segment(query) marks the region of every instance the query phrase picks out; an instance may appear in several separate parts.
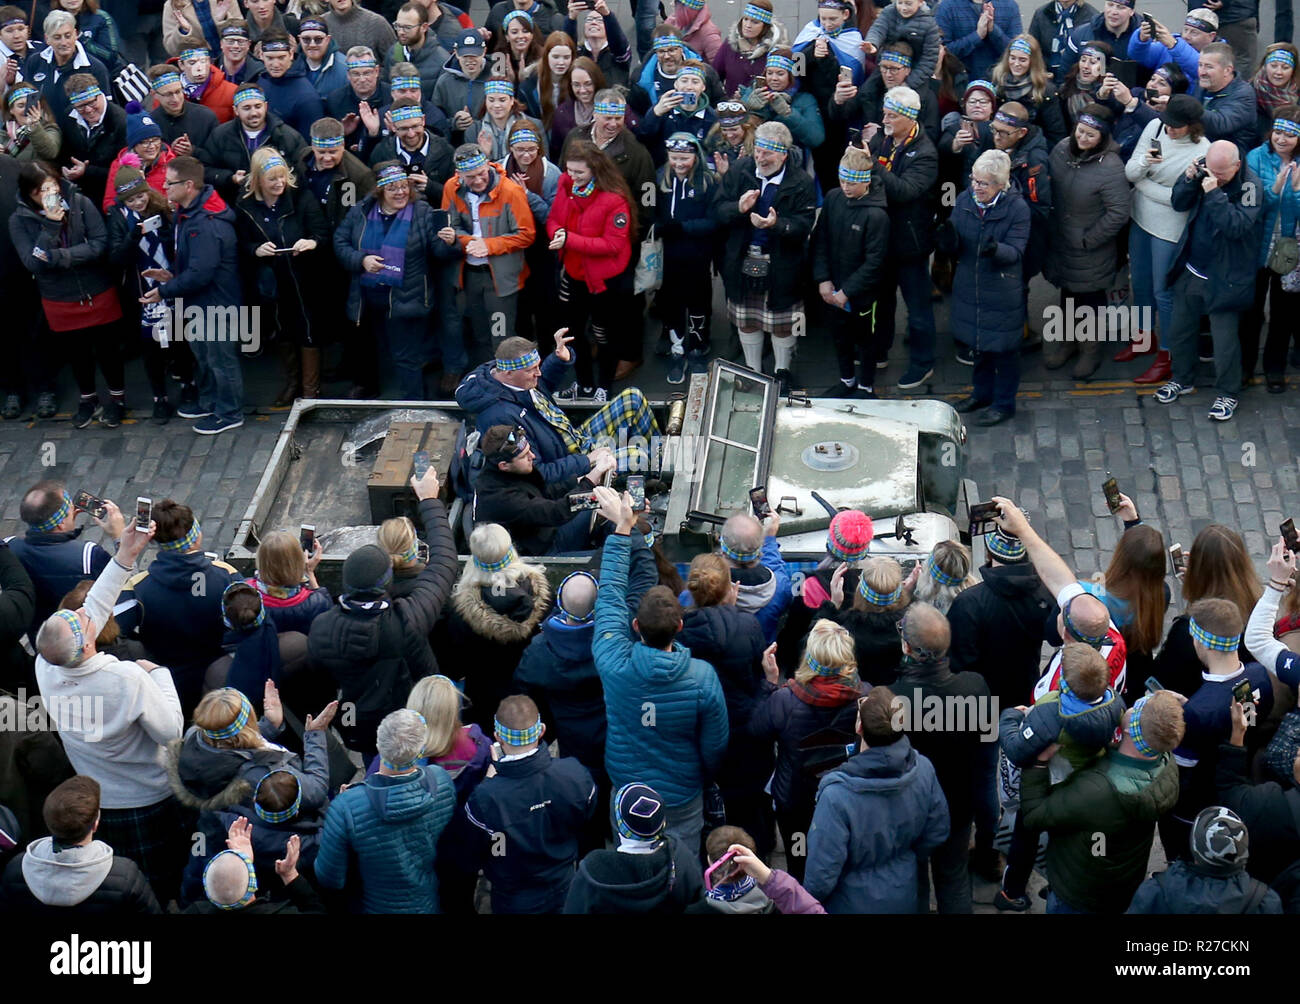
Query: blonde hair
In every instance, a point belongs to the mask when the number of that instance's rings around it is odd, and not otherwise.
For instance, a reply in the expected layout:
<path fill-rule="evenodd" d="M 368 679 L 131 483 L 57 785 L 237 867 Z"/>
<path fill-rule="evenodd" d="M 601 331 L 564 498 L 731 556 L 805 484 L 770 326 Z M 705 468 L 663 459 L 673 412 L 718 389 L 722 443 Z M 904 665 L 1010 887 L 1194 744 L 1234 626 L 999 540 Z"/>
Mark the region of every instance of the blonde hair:
<path fill-rule="evenodd" d="M 244 697 L 240 692 L 232 688 L 224 688 L 207 693 L 200 701 L 193 715 L 194 724 L 203 731 L 218 731 L 231 725 L 239 715 Z M 260 732 L 255 710 L 238 734 L 226 739 L 204 739 L 207 743 L 219 749 L 258 749 L 267 745 Z"/>
<path fill-rule="evenodd" d="M 697 607 L 715 606 L 724 603 L 731 586 L 730 567 L 722 556 L 715 553 L 703 553 L 695 556 L 690 565 L 686 585 Z"/>
<path fill-rule="evenodd" d="M 306 571 L 306 558 L 299 540 L 288 530 L 277 530 L 267 535 L 259 545 L 256 557 L 257 572 L 260 579 L 268 585 L 288 588 L 302 584 Z"/>
<path fill-rule="evenodd" d="M 416 545 L 417 537 L 414 524 L 407 516 L 388 518 L 381 524 L 377 536 L 378 545 L 389 554 L 395 571 L 411 567 L 424 567 L 418 559 L 407 560 L 406 555 Z"/>
<path fill-rule="evenodd" d="M 870 171 L 873 167 L 873 157 L 868 151 L 857 147 L 847 147 L 840 161 L 840 166 L 850 170 L 865 170 Z"/>
<path fill-rule="evenodd" d="M 978 580 L 973 576 L 971 552 L 963 545 L 953 541 L 941 541 L 933 548 L 932 557 L 938 569 L 947 575 L 960 578 L 961 582 L 952 586 L 941 585 L 923 566 L 914 589 L 914 598 L 932 605 L 945 615 L 957 594 L 976 584 Z"/>
<path fill-rule="evenodd" d="M 425 755 L 432 757 L 445 756 L 453 749 L 462 727 L 460 716 L 461 698 L 458 690 L 450 679 L 439 674 L 420 679 L 411 690 L 405 706 L 423 715 L 426 723 Z"/>
<path fill-rule="evenodd" d="M 287 188 L 297 188 L 296 176 L 286 157 L 277 149 L 268 145 L 259 148 L 251 155 L 249 172 L 244 185 L 244 195 L 250 194 L 259 199 L 264 198 L 263 184 L 271 171 L 284 170 L 287 176 Z M 267 168 L 267 161 L 274 157 L 284 163 Z"/>
<path fill-rule="evenodd" d="M 828 618 L 824 618 L 814 623 L 806 639 L 803 658 L 795 674 L 796 681 L 805 685 L 818 675 L 808 663 L 809 656 L 826 668 L 839 668 L 836 679 L 851 679 L 857 676 L 856 650 L 853 637 L 845 627 Z"/>
<path fill-rule="evenodd" d="M 509 553 L 514 553 L 510 563 L 498 571 L 491 572 L 481 569 L 472 559 L 467 563 L 455 587 L 455 592 L 460 593 L 494 585 L 513 586 L 530 574 L 529 568 L 522 560 L 515 549 L 509 531 L 499 524 L 485 523 L 475 527 L 470 535 L 470 550 L 472 557 L 487 563 L 495 563 L 501 560 Z"/>
<path fill-rule="evenodd" d="M 877 593 L 888 594 L 897 589 L 903 580 L 902 566 L 893 558 L 885 556 L 870 557 L 862 564 L 860 574 L 870 588 Z M 910 594 L 905 590 L 894 603 L 886 607 L 879 607 L 865 598 L 859 590 L 855 590 L 852 605 L 855 610 L 874 612 L 897 611 L 907 606 L 911 600 Z"/>

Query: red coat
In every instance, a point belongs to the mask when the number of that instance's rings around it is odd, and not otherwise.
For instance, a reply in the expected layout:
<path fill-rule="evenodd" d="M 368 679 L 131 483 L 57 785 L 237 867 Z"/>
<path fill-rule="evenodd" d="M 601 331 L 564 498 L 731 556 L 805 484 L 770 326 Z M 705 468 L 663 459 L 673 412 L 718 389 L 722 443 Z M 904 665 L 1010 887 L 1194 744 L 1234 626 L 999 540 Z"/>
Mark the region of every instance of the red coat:
<path fill-rule="evenodd" d="M 144 175 L 148 186 L 161 194 L 166 195 L 165 183 L 166 165 L 177 156 L 165 142 L 161 153 L 151 169 Z M 115 158 L 109 168 L 106 187 L 101 209 L 106 214 L 116 201 L 115 180 L 123 158 L 130 151 L 124 147 Z"/>
<path fill-rule="evenodd" d="M 619 194 L 598 190 L 586 198 L 575 198 L 572 194 L 573 180 L 566 171 L 560 176 L 557 193 L 547 220 L 548 234 L 553 238 L 560 227 L 566 230 L 566 243 L 559 256 L 565 270 L 573 278 L 585 281 L 592 294 L 605 291 L 607 280 L 619 275 L 626 269 L 631 257 L 633 237 L 636 231 L 627 202 Z"/>
<path fill-rule="evenodd" d="M 219 123 L 227 122 L 234 118 L 233 99 L 238 88 L 236 84 L 227 80 L 224 73 L 219 66 L 213 64 L 210 68 L 209 81 L 197 103 L 207 107 L 216 115 Z M 174 65 L 178 64 L 178 56 L 167 61 Z M 178 65 L 176 71 L 181 72 Z"/>

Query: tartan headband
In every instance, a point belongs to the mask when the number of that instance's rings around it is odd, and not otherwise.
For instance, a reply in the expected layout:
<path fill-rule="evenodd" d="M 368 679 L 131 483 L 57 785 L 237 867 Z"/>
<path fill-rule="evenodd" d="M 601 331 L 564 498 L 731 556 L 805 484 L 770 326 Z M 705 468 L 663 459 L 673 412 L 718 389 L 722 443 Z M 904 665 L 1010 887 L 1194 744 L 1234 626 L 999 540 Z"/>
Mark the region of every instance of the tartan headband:
<path fill-rule="evenodd" d="M 657 36 L 653 39 L 653 51 L 658 52 L 668 49 L 677 48 L 683 48 L 683 41 L 675 35 L 666 34 Z"/>
<path fill-rule="evenodd" d="M 1292 67 L 1296 66 L 1296 58 L 1290 51 L 1283 49 L 1278 49 L 1268 54 L 1264 61 L 1266 63 L 1280 62 Z"/>
<path fill-rule="evenodd" d="M 220 36 L 222 39 L 229 38 L 238 38 L 246 40 L 250 40 L 250 34 L 248 28 L 242 25 L 228 25 L 221 29 Z"/>
<path fill-rule="evenodd" d="M 761 548 L 750 551 L 741 551 L 734 549 L 727 544 L 725 540 L 720 540 L 719 548 L 722 554 L 734 561 L 742 564 L 746 564 L 757 560 L 761 554 Z"/>
<path fill-rule="evenodd" d="M 349 70 L 364 69 L 377 67 L 377 60 L 373 57 L 359 57 L 346 60 L 346 68 Z"/>
<path fill-rule="evenodd" d="M 883 102 L 884 109 L 904 116 L 913 120 L 917 120 L 919 116 L 919 108 L 915 108 L 896 99 L 886 97 Z"/>
<path fill-rule="evenodd" d="M 502 28 L 503 34 L 512 20 L 520 19 L 526 22 L 527 26 L 531 29 L 534 23 L 532 16 L 526 11 L 517 9 L 509 12 L 502 18 Z"/>
<path fill-rule="evenodd" d="M 1272 126 L 1272 130 L 1284 133 L 1290 135 L 1300 136 L 1300 125 L 1293 121 L 1286 119 L 1279 118 L 1274 120 Z"/>
<path fill-rule="evenodd" d="M 598 589 L 599 586 L 595 576 L 590 572 L 582 570 L 570 573 L 562 581 L 556 593 L 556 607 L 563 615 L 571 620 L 583 623 L 590 621 L 594 618 L 594 607 L 584 616 L 579 616 L 572 613 L 565 608 L 561 599 L 565 587 L 572 579 L 586 576 Z"/>
<path fill-rule="evenodd" d="M 227 855 L 233 855 L 243 862 L 247 869 L 248 877 L 248 884 L 244 893 L 238 901 L 226 904 L 214 902 L 208 895 L 209 901 L 219 909 L 228 911 L 240 909 L 246 906 L 255 899 L 258 888 L 256 873 L 252 860 L 240 852 L 233 849 L 226 849 L 213 856 L 205 867 L 203 875 L 204 886 L 206 890 L 208 874 L 218 860 Z"/>
<path fill-rule="evenodd" d="M 9 107 L 13 107 L 19 100 L 39 93 L 37 89 L 25 84 L 20 84 L 11 89 L 6 96 L 6 102 Z"/>
<path fill-rule="evenodd" d="M 191 47 L 182 50 L 178 57 L 178 61 L 185 61 L 198 58 L 211 59 L 210 54 L 208 49 L 199 47 Z"/>
<path fill-rule="evenodd" d="M 238 90 L 235 94 L 232 103 L 233 107 L 249 101 L 256 101 L 265 102 L 266 98 L 265 94 L 257 85 L 245 85 Z"/>
<path fill-rule="evenodd" d="M 705 4 L 705 0 L 677 0 L 677 2 L 681 3 L 683 6 L 693 10 L 702 10 Z"/>
<path fill-rule="evenodd" d="M 950 575 L 942 570 L 935 559 L 933 552 L 927 557 L 926 570 L 930 577 L 943 586 L 947 586 L 952 587 L 960 584 L 962 577 Z"/>
<path fill-rule="evenodd" d="M 1158 755 L 1158 751 L 1149 745 L 1145 739 L 1141 726 L 1141 717 L 1144 707 L 1151 695 L 1147 695 L 1139 699 L 1134 703 L 1127 730 L 1138 752 L 1145 756 L 1154 757 Z"/>
<path fill-rule="evenodd" d="M 234 737 L 245 727 L 252 715 L 252 706 L 246 697 L 242 693 L 226 687 L 240 697 L 240 709 L 233 721 L 226 726 L 218 729 L 209 729 L 201 728 L 202 735 L 209 740 L 222 740 Z"/>
<path fill-rule="evenodd" d="M 262 42 L 262 52 L 287 52 L 291 51 L 290 43 L 286 40 L 272 40 L 271 42 Z"/>
<path fill-rule="evenodd" d="M 977 79 L 969 82 L 966 87 L 963 96 L 969 96 L 972 90 L 982 90 L 986 91 L 991 95 L 996 94 L 996 86 L 991 82 L 984 79 Z"/>
<path fill-rule="evenodd" d="M 540 365 L 540 355 L 537 349 L 533 349 L 518 357 L 506 359 L 497 359 L 494 366 L 498 371 L 509 372 L 528 369 L 534 366 Z"/>
<path fill-rule="evenodd" d="M 1026 39 L 1016 38 L 1011 41 L 1008 47 L 1009 51 L 1021 53 L 1027 55 L 1032 55 L 1032 46 Z"/>
<path fill-rule="evenodd" d="M 892 50 L 888 50 L 881 53 L 878 58 L 878 63 L 894 63 L 909 69 L 913 64 L 912 58 L 902 53 Z"/>
<path fill-rule="evenodd" d="M 594 103 L 593 114 L 613 116 L 621 118 L 625 116 L 626 112 L 626 106 L 625 102 L 617 101 L 598 101 Z"/>
<path fill-rule="evenodd" d="M 232 592 L 241 589 L 250 590 L 259 600 L 259 612 L 254 622 L 241 630 L 247 630 L 261 626 L 265 622 L 267 615 L 265 605 L 261 603 L 261 594 L 253 585 L 241 580 L 232 581 L 223 591 L 222 598 L 222 620 L 225 627 L 230 630 L 236 630 L 235 625 L 230 621 L 225 609 L 225 599 Z"/>
<path fill-rule="evenodd" d="M 98 85 L 91 85 L 82 90 L 75 92 L 69 96 L 68 100 L 70 106 L 75 107 L 80 104 L 93 100 L 99 97 L 103 96 L 103 92 Z"/>
<path fill-rule="evenodd" d="M 773 18 L 773 12 L 765 9 L 749 2 L 744 8 L 741 16 L 766 25 L 771 25 Z"/>
<path fill-rule="evenodd" d="M 840 181 L 847 184 L 868 183 L 871 181 L 871 171 L 868 169 L 862 170 L 849 168 L 841 164 L 838 168 L 838 176 Z"/>
<path fill-rule="evenodd" d="M 405 90 L 422 90 L 422 85 L 419 76 L 394 76 L 390 82 L 390 91 Z"/>
<path fill-rule="evenodd" d="M 804 662 L 813 672 L 816 676 L 838 676 L 841 671 L 839 667 L 828 667 L 816 660 L 811 654 L 805 653 L 804 658 Z"/>
<path fill-rule="evenodd" d="M 1229 636 L 1221 636 L 1210 633 L 1198 624 L 1194 618 L 1189 618 L 1189 632 L 1194 640 L 1198 641 L 1205 647 L 1215 651 L 1228 652 L 1236 651 L 1240 643 L 1241 635 Z"/>
<path fill-rule="evenodd" d="M 329 149 L 338 147 L 344 145 L 344 136 L 321 137 L 311 137 L 311 144 L 315 147 L 321 149 Z"/>
<path fill-rule="evenodd" d="M 73 610 L 61 609 L 55 612 L 53 616 L 64 621 L 69 625 L 77 645 L 76 653 L 80 654 L 85 649 L 85 637 L 79 619 Z"/>
<path fill-rule="evenodd" d="M 409 120 L 423 117 L 424 113 L 422 107 L 417 104 L 413 104 L 390 110 L 390 116 L 393 123 L 397 123 Z"/>
<path fill-rule="evenodd" d="M 1062 617 L 1066 628 L 1069 633 L 1080 641 L 1098 650 L 1107 639 L 1108 631 L 1100 635 L 1088 635 L 1084 633 L 1074 623 L 1070 615 L 1070 608 L 1073 602 L 1081 595 L 1091 595 L 1089 594 L 1080 594 L 1071 598 L 1062 609 Z"/>
<path fill-rule="evenodd" d="M 155 92 L 173 84 L 184 84 L 179 73 L 169 72 L 159 76 L 151 82 L 151 87 Z"/>
<path fill-rule="evenodd" d="M 473 563 L 480 570 L 485 572 L 494 573 L 504 569 L 516 560 L 516 553 L 512 544 L 501 558 L 493 562 L 486 561 L 476 556 L 472 556 Z"/>
<path fill-rule="evenodd" d="M 405 564 L 410 564 L 416 562 L 419 553 L 418 546 L 418 539 L 412 542 L 410 546 L 399 555 L 400 560 Z"/>
<path fill-rule="evenodd" d="M 494 718 L 494 732 L 502 742 L 512 746 L 525 746 L 537 742 L 542 732 L 542 722 L 540 716 L 532 726 L 525 729 L 512 729 L 503 725 L 498 718 Z"/>
<path fill-rule="evenodd" d="M 59 526 L 71 511 L 72 505 L 71 498 L 65 489 L 62 496 L 62 501 L 59 506 L 51 515 L 41 522 L 32 525 L 33 529 L 39 532 L 50 532 Z"/>
<path fill-rule="evenodd" d="M 706 78 L 703 69 L 695 66 L 687 65 L 680 70 L 677 76 L 677 81 L 686 76 L 694 76 L 698 78 L 703 82 Z"/>
<path fill-rule="evenodd" d="M 263 171 L 268 171 L 274 168 L 287 167 L 286 162 L 281 158 L 277 156 L 269 156 L 265 161 L 263 167 Z"/>
<path fill-rule="evenodd" d="M 788 148 L 785 144 L 763 137 L 756 137 L 754 144 L 756 149 L 761 149 L 780 154 L 784 154 L 788 152 Z"/>
<path fill-rule="evenodd" d="M 455 166 L 458 172 L 466 173 L 474 171 L 487 165 L 488 160 L 485 154 L 478 150 L 474 154 L 456 159 Z"/>
<path fill-rule="evenodd" d="M 1199 29 L 1200 30 L 1217 34 L 1218 28 L 1207 21 L 1190 15 L 1185 18 L 1184 25 Z"/>
<path fill-rule="evenodd" d="M 1085 125 L 1096 130 L 1104 135 L 1108 135 L 1110 131 L 1110 126 L 1102 120 L 1090 114 L 1083 113 L 1078 116 L 1077 124 Z"/>
<path fill-rule="evenodd" d="M 529 128 L 519 128 L 512 131 L 509 137 L 508 143 L 512 146 L 518 143 L 530 142 L 540 145 L 541 142 L 539 134 L 533 129 Z"/>
<path fill-rule="evenodd" d="M 254 796 L 254 806 L 256 814 L 265 822 L 273 824 L 285 822 L 295 817 L 298 813 L 301 805 L 302 795 L 301 786 L 293 772 L 285 769 L 269 771 L 258 783 Z M 263 783 L 275 773 L 285 773 L 294 777 L 297 784 L 297 794 L 292 804 L 284 810 L 276 811 L 264 809 L 257 801 Z"/>
<path fill-rule="evenodd" d="M 765 66 L 769 69 L 774 68 L 781 69 L 793 75 L 794 71 L 794 62 L 792 58 L 780 53 L 770 53 L 767 58 Z"/>
<path fill-rule="evenodd" d="M 1081 51 L 1081 55 L 1091 54 L 1095 57 L 1100 59 L 1104 62 L 1108 59 L 1104 51 L 1094 45 L 1085 45 Z"/>
<path fill-rule="evenodd" d="M 331 34 L 329 28 L 325 21 L 319 18 L 307 18 L 300 21 L 298 31 L 299 35 L 308 31 L 316 31 L 327 35 Z"/>
<path fill-rule="evenodd" d="M 1004 124 L 1018 129 L 1023 128 L 1027 128 L 1030 123 L 1030 119 L 1023 119 L 1013 115 L 1003 110 L 998 110 L 994 115 L 995 120 Z"/>
<path fill-rule="evenodd" d="M 405 171 L 399 166 L 394 165 L 386 167 L 379 171 L 376 177 L 376 187 L 383 187 L 401 181 L 406 181 L 407 175 Z"/>
<path fill-rule="evenodd" d="M 484 82 L 484 92 L 485 96 L 492 95 L 504 95 L 513 97 L 515 93 L 514 85 L 510 81 L 502 79 L 492 79 Z"/>
<path fill-rule="evenodd" d="M 883 607 L 889 606 L 896 602 L 901 596 L 903 589 L 902 583 L 891 592 L 887 593 L 879 593 L 868 584 L 865 574 L 859 577 L 858 593 L 870 604 Z"/>
<path fill-rule="evenodd" d="M 1019 538 L 1004 533 L 999 529 L 985 537 L 985 546 L 990 553 L 1003 562 L 1020 562 L 1026 557 L 1026 550 L 1024 544 Z"/>
<path fill-rule="evenodd" d="M 201 532 L 200 523 L 196 518 L 187 532 L 179 539 L 167 542 L 159 542 L 158 545 L 161 550 L 174 551 L 186 551 L 196 543 Z"/>

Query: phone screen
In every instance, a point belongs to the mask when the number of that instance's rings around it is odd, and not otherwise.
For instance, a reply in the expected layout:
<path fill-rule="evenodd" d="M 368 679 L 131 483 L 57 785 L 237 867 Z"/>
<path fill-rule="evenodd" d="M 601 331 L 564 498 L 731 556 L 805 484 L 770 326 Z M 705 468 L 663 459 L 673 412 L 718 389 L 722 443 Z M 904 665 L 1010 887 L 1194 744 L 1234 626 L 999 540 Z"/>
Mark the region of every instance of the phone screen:
<path fill-rule="evenodd" d="M 300 530 L 300 543 L 303 550 L 309 557 L 314 549 L 315 535 L 315 525 L 302 524 Z"/>
<path fill-rule="evenodd" d="M 641 512 L 645 507 L 644 475 L 629 475 L 627 479 L 627 489 L 632 499 L 632 507 L 634 512 Z"/>
<path fill-rule="evenodd" d="M 422 479 L 428 471 L 430 464 L 430 456 L 428 451 L 421 450 L 415 453 L 413 462 L 415 479 L 419 480 Z"/>
<path fill-rule="evenodd" d="M 433 210 L 433 227 L 435 231 L 450 227 L 449 211 L 438 209 Z"/>
<path fill-rule="evenodd" d="M 753 514 L 756 518 L 763 519 L 772 514 L 766 492 L 766 488 L 761 486 L 751 489 L 749 493 Z"/>
<path fill-rule="evenodd" d="M 151 511 L 152 503 L 151 499 L 143 497 L 137 497 L 136 522 L 137 528 L 144 531 L 148 530 L 151 520 Z"/>
<path fill-rule="evenodd" d="M 1175 575 L 1185 570 L 1186 563 L 1183 551 L 1180 544 L 1174 544 L 1169 548 L 1169 552 L 1172 565 Z"/>
<path fill-rule="evenodd" d="M 1000 514 L 998 503 L 994 502 L 986 502 L 971 506 L 969 512 L 969 530 L 971 537 L 985 535 L 995 528 L 994 518 Z"/>
<path fill-rule="evenodd" d="M 98 518 L 102 518 L 106 512 L 103 501 L 84 490 L 79 490 L 74 495 L 73 504 L 74 508 L 90 513 Z"/>
<path fill-rule="evenodd" d="M 1281 524 L 1280 530 L 1288 548 L 1293 553 L 1300 552 L 1300 537 L 1297 533 L 1293 518 L 1289 518 Z"/>
<path fill-rule="evenodd" d="M 1253 686 L 1247 678 L 1234 685 L 1232 692 L 1233 700 L 1238 703 L 1247 704 L 1253 704 Z"/>
<path fill-rule="evenodd" d="M 1116 478 L 1110 477 L 1103 483 L 1102 488 L 1108 507 L 1112 513 L 1118 511 L 1122 504 Z"/>

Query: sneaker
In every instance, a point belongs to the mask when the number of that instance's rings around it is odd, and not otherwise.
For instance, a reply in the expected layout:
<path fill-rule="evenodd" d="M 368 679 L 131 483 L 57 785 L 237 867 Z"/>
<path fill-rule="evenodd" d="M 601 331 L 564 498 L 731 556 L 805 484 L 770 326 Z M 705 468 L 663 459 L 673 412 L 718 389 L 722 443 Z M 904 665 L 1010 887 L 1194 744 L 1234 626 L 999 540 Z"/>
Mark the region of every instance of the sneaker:
<path fill-rule="evenodd" d="M 73 418 L 74 428 L 83 429 L 87 427 L 102 414 L 103 409 L 97 397 L 81 398 L 78 409 Z"/>
<path fill-rule="evenodd" d="M 667 368 L 667 374 L 666 379 L 669 384 L 678 385 L 683 383 L 685 379 L 686 363 L 686 358 L 684 354 L 680 353 L 675 353 L 670 356 Z"/>
<path fill-rule="evenodd" d="M 863 387 L 860 383 L 857 387 L 857 396 L 867 400 L 877 400 L 878 396 L 872 387 Z"/>
<path fill-rule="evenodd" d="M 595 403 L 603 405 L 607 403 L 608 399 L 608 394 L 605 388 L 599 387 L 592 392 L 589 391 L 586 396 L 589 396 Z"/>
<path fill-rule="evenodd" d="M 104 406 L 100 421 L 105 428 L 115 428 L 119 427 L 126 413 L 126 408 L 124 403 L 121 399 L 110 397 L 108 404 Z"/>
<path fill-rule="evenodd" d="M 974 365 L 973 351 L 970 347 L 963 345 L 958 345 L 955 352 L 956 361 L 961 365 L 970 366 Z"/>
<path fill-rule="evenodd" d="M 556 392 L 554 396 L 557 400 L 563 401 L 574 402 L 580 399 L 581 395 L 581 389 L 578 383 L 574 382 L 569 388 L 562 390 Z"/>
<path fill-rule="evenodd" d="M 212 413 L 202 408 L 198 401 L 197 387 L 192 383 L 183 385 L 180 399 L 174 413 L 179 417 L 186 419 L 199 419 L 208 417 Z"/>
<path fill-rule="evenodd" d="M 994 899 L 993 904 L 998 911 L 1008 912 L 1027 912 L 1030 908 L 1030 902 L 1027 896 L 1012 898 L 1007 895 L 1004 890 L 999 889 Z"/>
<path fill-rule="evenodd" d="M 22 409 L 20 396 L 16 394 L 10 394 L 5 397 L 2 415 L 5 420 L 14 420 L 20 417 Z"/>
<path fill-rule="evenodd" d="M 170 419 L 175 411 L 166 396 L 155 399 L 153 409 L 152 420 L 158 424 L 166 424 Z"/>
<path fill-rule="evenodd" d="M 889 360 L 886 358 L 877 361 L 876 366 L 878 370 L 886 370 L 889 365 Z"/>
<path fill-rule="evenodd" d="M 214 415 L 208 415 L 194 424 L 193 431 L 201 435 L 214 435 L 240 427 L 244 424 L 243 419 L 223 420 Z"/>
<path fill-rule="evenodd" d="M 1159 403 L 1171 403 L 1177 400 L 1181 396 L 1194 393 L 1196 388 L 1182 385 L 1176 381 L 1171 380 L 1159 389 L 1154 396 Z"/>
<path fill-rule="evenodd" d="M 56 414 L 57 408 L 55 396 L 52 392 L 41 392 L 38 397 L 38 402 L 36 412 L 36 417 L 40 419 L 46 419 L 51 418 Z"/>
<path fill-rule="evenodd" d="M 922 385 L 933 376 L 933 368 L 923 369 L 918 365 L 912 363 L 898 381 L 897 386 L 900 390 L 910 390 Z"/>
<path fill-rule="evenodd" d="M 1228 396 L 1218 396 L 1207 414 L 1210 419 L 1223 422 L 1232 418 L 1238 406 L 1238 399 Z"/>

